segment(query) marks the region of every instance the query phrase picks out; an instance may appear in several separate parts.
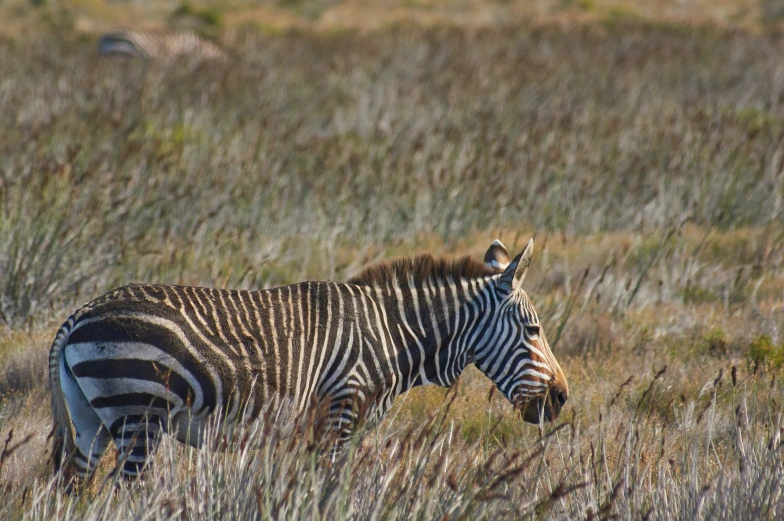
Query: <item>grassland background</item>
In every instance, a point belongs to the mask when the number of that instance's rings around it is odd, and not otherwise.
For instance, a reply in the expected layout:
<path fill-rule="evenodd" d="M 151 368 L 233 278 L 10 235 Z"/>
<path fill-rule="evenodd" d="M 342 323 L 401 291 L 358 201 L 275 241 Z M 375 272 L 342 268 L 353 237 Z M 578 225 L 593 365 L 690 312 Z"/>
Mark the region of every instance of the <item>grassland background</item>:
<path fill-rule="evenodd" d="M 784 45 L 773 3 L 713 2 L 594 2 L 390 2 L 387 12 L 360 2 L 270 2 L 250 14 L 241 4 L 191 6 L 186 18 L 232 50 L 227 63 L 185 61 L 151 64 L 97 59 L 95 30 L 115 22 L 120 3 L 144 23 L 177 24 L 178 3 L 8 2 L 0 39 L 0 448 L 1 517 L 22 518 L 303 518 L 521 518 L 777 519 L 784 516 L 781 369 L 784 364 L 784 175 Z M 461 379 L 442 431 L 430 431 L 438 450 L 405 434 L 444 408 L 444 389 L 415 389 L 337 478 L 298 459 L 288 467 L 269 468 L 258 462 L 282 457 L 276 447 L 240 457 L 165 445 L 154 478 L 110 494 L 97 485 L 71 499 L 52 491 L 46 441 L 50 423 L 45 358 L 56 328 L 78 304 L 129 280 L 260 289 L 306 279 L 344 280 L 369 261 L 422 251 L 480 256 L 494 238 L 518 249 L 533 235 L 537 250 L 526 284 L 571 387 L 560 430 L 523 425 L 480 373 L 470 369 Z M 330 23 L 339 8 L 360 14 Z M 378 486 L 396 471 L 399 483 Z M 407 449 L 418 446 L 431 460 Z"/>

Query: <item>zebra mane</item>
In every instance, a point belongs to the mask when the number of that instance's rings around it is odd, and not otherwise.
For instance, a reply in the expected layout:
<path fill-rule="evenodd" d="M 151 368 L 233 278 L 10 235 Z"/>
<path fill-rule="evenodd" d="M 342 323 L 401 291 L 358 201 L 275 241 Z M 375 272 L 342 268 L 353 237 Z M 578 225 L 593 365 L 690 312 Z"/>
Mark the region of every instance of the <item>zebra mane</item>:
<path fill-rule="evenodd" d="M 366 286 L 387 286 L 412 280 L 416 286 L 421 286 L 424 282 L 438 280 L 444 281 L 451 280 L 475 279 L 494 275 L 496 272 L 485 264 L 468 256 L 462 256 L 455 259 L 437 258 L 430 254 L 425 254 L 414 257 L 405 257 L 383 262 L 367 267 L 347 281 L 350 284 Z"/>

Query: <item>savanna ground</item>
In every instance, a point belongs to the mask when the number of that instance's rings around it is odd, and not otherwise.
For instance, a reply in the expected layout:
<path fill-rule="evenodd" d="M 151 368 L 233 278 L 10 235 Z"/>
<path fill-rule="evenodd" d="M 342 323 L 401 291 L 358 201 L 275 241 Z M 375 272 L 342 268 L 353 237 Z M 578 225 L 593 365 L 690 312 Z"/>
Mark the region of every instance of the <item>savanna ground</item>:
<path fill-rule="evenodd" d="M 361 7 L 362 2 L 302 2 L 267 3 L 241 23 L 241 8 L 189 5 L 178 12 L 231 43 L 232 57 L 226 63 L 99 61 L 95 34 L 81 28 L 116 22 L 118 3 L 7 3 L 0 47 L 0 518 L 7 519 L 404 519 L 784 519 L 781 374 L 784 360 L 784 45 L 775 2 L 632 2 L 536 2 L 536 13 L 520 2 L 389 2 L 401 15 L 390 25 L 363 11 L 340 31 L 328 24 L 330 11 Z M 571 385 L 569 403 L 555 425 L 524 425 L 483 375 L 470 367 L 451 391 L 423 387 L 408 394 L 386 421 L 369 433 L 338 468 L 317 464 L 304 439 L 281 447 L 258 427 L 236 452 L 197 451 L 166 442 L 145 482 L 114 485 L 108 455 L 96 480 L 79 493 L 66 497 L 51 479 L 46 354 L 57 327 L 80 303 L 128 280 L 260 289 L 307 279 L 344 280 L 370 261 L 420 252 L 481 255 L 495 237 L 517 250 L 533 235 L 537 250 L 525 284 Z M 512 13 L 471 24 L 471 8 Z M 135 2 L 126 7 L 141 18 L 162 4 Z"/>

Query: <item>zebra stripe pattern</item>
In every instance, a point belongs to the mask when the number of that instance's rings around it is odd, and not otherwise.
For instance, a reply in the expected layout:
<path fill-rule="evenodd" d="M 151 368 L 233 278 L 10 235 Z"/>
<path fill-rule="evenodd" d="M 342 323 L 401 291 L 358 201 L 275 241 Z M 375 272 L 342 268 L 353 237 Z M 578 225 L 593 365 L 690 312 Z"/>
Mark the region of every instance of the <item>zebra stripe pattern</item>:
<path fill-rule="evenodd" d="M 225 58 L 225 53 L 214 44 L 202 38 L 191 30 L 172 31 L 152 30 L 121 30 L 102 36 L 99 42 L 99 53 L 103 56 L 128 56 L 140 58 L 147 60 L 159 60 L 187 56 L 192 56 L 210 60 L 221 60 Z"/>
<path fill-rule="evenodd" d="M 566 377 L 552 354 L 534 308 L 521 286 L 531 258 L 533 241 L 512 261 L 502 244 L 496 240 L 487 252 L 484 263 L 465 257 L 452 261 L 423 256 L 373 265 L 346 283 L 307 282 L 261 291 L 234 291 L 205 288 L 135 284 L 121 287 L 86 305 L 67 320 L 56 336 L 50 354 L 50 378 L 55 429 L 55 454 L 67 456 L 71 470 L 81 477 L 89 476 L 112 439 L 119 449 L 124 476 L 137 476 L 148 464 L 163 431 L 198 446 L 205 420 L 219 413 L 225 426 L 273 416 L 283 436 L 292 434 L 295 422 L 318 404 L 318 422 L 324 436 L 334 436 L 338 448 L 362 421 L 380 421 L 396 397 L 417 385 L 451 386 L 470 362 L 486 374 L 529 423 L 555 420 L 568 396 Z"/>

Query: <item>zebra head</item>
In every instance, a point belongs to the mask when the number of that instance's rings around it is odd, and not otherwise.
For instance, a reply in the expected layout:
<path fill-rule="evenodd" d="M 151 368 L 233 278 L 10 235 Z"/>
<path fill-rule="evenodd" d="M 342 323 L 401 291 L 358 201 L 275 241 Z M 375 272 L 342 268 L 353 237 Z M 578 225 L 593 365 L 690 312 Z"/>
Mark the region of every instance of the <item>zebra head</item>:
<path fill-rule="evenodd" d="M 568 386 L 565 375 L 552 353 L 534 307 L 521 286 L 530 263 L 533 250 L 532 238 L 523 251 L 512 260 L 500 240 L 493 243 L 485 255 L 485 263 L 497 273 L 490 286 L 487 312 L 491 318 L 487 321 L 481 340 L 475 348 L 474 361 L 478 368 L 492 380 L 500 391 L 522 414 L 524 420 L 530 423 L 538 423 L 542 420 L 553 421 L 559 414 L 568 397 Z"/>

